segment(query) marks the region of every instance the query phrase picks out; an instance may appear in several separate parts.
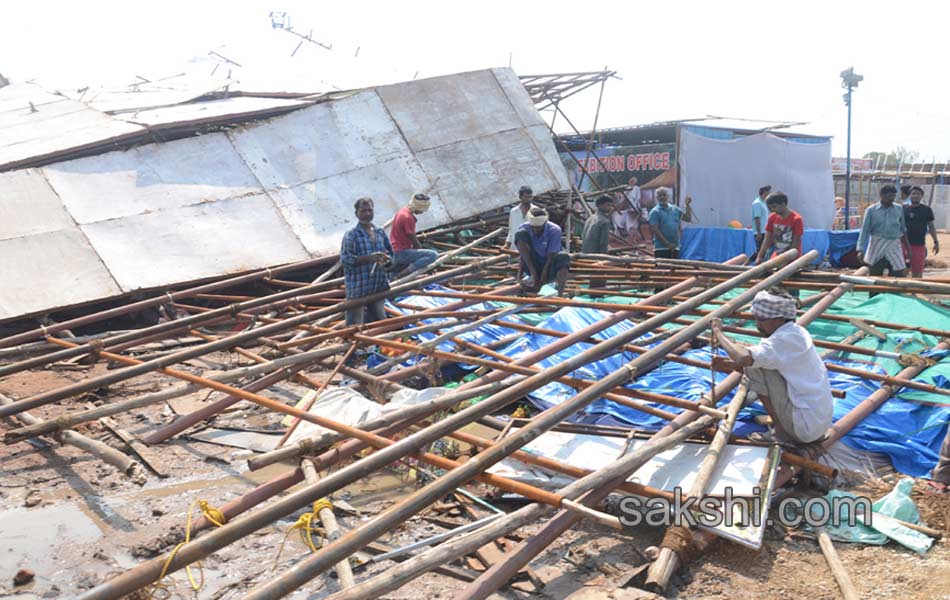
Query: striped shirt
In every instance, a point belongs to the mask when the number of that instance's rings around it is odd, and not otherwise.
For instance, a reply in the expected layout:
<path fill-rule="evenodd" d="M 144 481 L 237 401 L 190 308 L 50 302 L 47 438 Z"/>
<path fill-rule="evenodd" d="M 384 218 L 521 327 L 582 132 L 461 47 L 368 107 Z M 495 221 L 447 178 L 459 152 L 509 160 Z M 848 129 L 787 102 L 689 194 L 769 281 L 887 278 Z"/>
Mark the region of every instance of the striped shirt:
<path fill-rule="evenodd" d="M 874 237 L 889 239 L 899 239 L 905 234 L 906 230 L 903 207 L 895 203 L 886 208 L 879 203 L 868 207 L 865 213 L 857 246 L 858 251 L 864 252 L 870 239 Z"/>
<path fill-rule="evenodd" d="M 350 299 L 369 295 L 389 289 L 387 274 L 383 266 L 370 263 L 356 265 L 357 258 L 379 252 L 383 252 L 392 257 L 393 251 L 389 238 L 383 229 L 374 226 L 375 242 L 371 239 L 369 233 L 358 223 L 354 228 L 346 232 L 342 240 L 340 258 L 344 271 L 344 275 L 346 298 Z"/>

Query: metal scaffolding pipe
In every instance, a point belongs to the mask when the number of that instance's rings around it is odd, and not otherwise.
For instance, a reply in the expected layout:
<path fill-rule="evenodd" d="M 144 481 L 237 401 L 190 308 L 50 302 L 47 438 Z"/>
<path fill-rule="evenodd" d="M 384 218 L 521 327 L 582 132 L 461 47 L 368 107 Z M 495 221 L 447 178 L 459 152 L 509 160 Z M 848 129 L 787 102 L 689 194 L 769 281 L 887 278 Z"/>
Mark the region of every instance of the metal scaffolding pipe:
<path fill-rule="evenodd" d="M 193 296 L 197 294 L 248 283 L 269 277 L 273 275 L 305 269 L 335 261 L 339 257 L 335 255 L 312 259 L 265 269 L 175 292 L 168 292 L 164 295 L 140 301 L 57 323 L 10 336 L 0 339 L 0 348 L 42 338 L 61 331 L 120 316 Z"/>
<path fill-rule="evenodd" d="M 437 439 L 446 433 L 490 413 L 496 407 L 546 384 L 550 377 L 569 372 L 581 365 L 598 358 L 631 339 L 635 339 L 689 308 L 726 291 L 731 285 L 721 284 L 696 296 L 693 302 L 669 309 L 670 315 L 653 317 L 622 335 L 605 341 L 572 358 L 551 367 L 544 373 L 532 376 L 500 393 L 402 440 L 359 461 L 350 467 L 334 472 L 315 486 L 310 486 L 275 503 L 267 508 L 250 515 L 246 519 L 230 523 L 209 533 L 205 536 L 181 547 L 168 566 L 168 572 L 172 572 L 201 558 L 268 523 L 291 513 L 301 507 Z M 156 580 L 165 567 L 166 557 L 158 557 L 84 594 L 85 599 L 118 597 Z M 795 252 L 791 251 L 752 270 L 753 275 L 741 274 L 732 285 L 738 285 L 764 271 L 787 263 L 794 258 Z"/>
<path fill-rule="evenodd" d="M 7 444 L 14 443 L 30 437 L 70 428 L 82 423 L 175 398 L 200 390 L 202 386 L 192 383 L 187 383 L 164 390 L 148 394 L 127 400 L 108 404 L 87 410 L 60 416 L 46 421 L 42 423 L 5 432 L 3 442 Z M 313 359 L 331 350 L 335 352 L 345 350 L 345 345 L 342 344 L 309 352 L 281 358 L 264 363 L 208 376 L 209 380 L 221 383 L 230 383 L 248 377 L 255 376 Z"/>
<path fill-rule="evenodd" d="M 501 439 L 494 445 L 387 510 L 366 524 L 293 566 L 283 575 L 251 591 L 246 598 L 256 600 L 281 597 L 302 585 L 340 559 L 358 550 L 451 490 L 457 488 L 533 439 L 584 407 L 608 391 L 651 367 L 668 352 L 694 337 L 707 327 L 709 316 L 686 328 L 575 396 L 535 416 L 528 425 Z M 730 280 L 695 296 L 692 300 L 670 308 L 662 314 L 654 316 L 617 338 L 623 339 L 635 331 L 637 336 L 656 327 L 702 303 L 752 279 L 767 269 L 786 264 L 797 255 L 797 251 L 791 250 Z M 715 312 L 714 316 L 726 316 L 752 299 L 755 293 L 803 268 L 817 257 L 817 252 L 812 251 L 740 295 Z M 490 398 L 473 409 L 489 403 Z"/>
<path fill-rule="evenodd" d="M 368 296 L 348 300 L 331 307 L 324 308 L 237 334 L 212 342 L 186 349 L 133 366 L 118 370 L 68 386 L 21 400 L 8 407 L 0 407 L 0 417 L 43 405 L 88 391 L 129 379 L 186 360 L 212 352 L 229 348 L 263 336 L 281 332 L 332 314 L 336 314 L 353 307 L 364 306 L 370 302 L 385 299 L 408 290 L 479 269 L 485 264 L 502 261 L 504 256 L 482 262 L 458 268 L 395 287 L 389 290 Z"/>

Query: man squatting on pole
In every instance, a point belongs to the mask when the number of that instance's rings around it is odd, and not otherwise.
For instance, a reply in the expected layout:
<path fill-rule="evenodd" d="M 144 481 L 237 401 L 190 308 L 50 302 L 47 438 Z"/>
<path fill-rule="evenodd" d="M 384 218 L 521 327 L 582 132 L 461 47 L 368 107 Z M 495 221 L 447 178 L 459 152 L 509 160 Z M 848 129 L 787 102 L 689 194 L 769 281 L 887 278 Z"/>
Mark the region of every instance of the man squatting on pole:
<path fill-rule="evenodd" d="M 562 251 L 562 228 L 551 222 L 545 208 L 535 207 L 530 210 L 527 220 L 515 234 L 515 244 L 520 256 L 518 271 L 518 277 L 521 282 L 523 290 L 528 293 L 537 293 L 544 284 L 555 278 L 558 296 L 563 296 L 567 280 L 570 260 L 568 254 Z M 530 276 L 521 278 L 526 271 Z"/>
<path fill-rule="evenodd" d="M 747 379 L 750 392 L 750 401 L 757 397 L 771 418 L 773 433 L 771 437 L 780 442 L 796 444 L 809 444 L 821 441 L 832 423 L 833 413 L 833 399 L 828 374 L 808 332 L 796 323 L 797 301 L 782 290 L 774 288 L 770 291 L 760 291 L 753 300 L 751 310 L 757 328 L 764 338 L 758 345 L 749 347 L 733 341 L 724 335 L 720 318 L 711 322 L 712 334 L 729 357 L 714 356 L 712 362 L 715 369 L 742 371 Z"/>
<path fill-rule="evenodd" d="M 394 277 L 399 278 L 429 265 L 438 258 L 437 252 L 429 249 L 423 249 L 416 235 L 417 216 L 427 211 L 430 206 L 430 197 L 423 193 L 417 193 L 412 196 L 407 206 L 402 207 L 395 215 L 392 225 L 390 239 L 394 254 L 392 263 L 388 270 L 394 271 L 403 270 Z"/>

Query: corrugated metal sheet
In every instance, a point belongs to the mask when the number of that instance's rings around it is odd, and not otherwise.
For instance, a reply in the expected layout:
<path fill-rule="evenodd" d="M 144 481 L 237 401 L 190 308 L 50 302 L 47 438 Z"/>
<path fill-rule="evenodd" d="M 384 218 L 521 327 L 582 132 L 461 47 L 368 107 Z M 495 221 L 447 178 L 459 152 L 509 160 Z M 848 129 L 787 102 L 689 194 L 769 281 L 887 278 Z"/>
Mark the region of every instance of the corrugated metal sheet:
<path fill-rule="evenodd" d="M 419 219 L 420 230 L 511 203 L 519 186 L 526 184 L 540 192 L 569 186 L 547 130 L 513 72 L 500 68 L 370 89 L 230 131 L 150 145 L 0 175 L 0 251 L 4 257 L 0 277 L 11 283 L 0 289 L 0 321 L 109 297 L 139 289 L 155 288 L 336 253 L 344 232 L 354 225 L 353 202 L 362 195 L 376 199 L 376 222 L 384 223 L 418 190 L 429 190 L 433 207 Z"/>
<path fill-rule="evenodd" d="M 11 84 L 0 89 L 0 129 L 3 133 L 0 143 L 0 167 L 22 163 L 31 159 L 53 156 L 66 151 L 75 151 L 111 140 L 119 140 L 144 134 L 147 130 L 144 126 L 119 120 L 91 108 L 80 102 L 49 93 L 31 84 Z"/>

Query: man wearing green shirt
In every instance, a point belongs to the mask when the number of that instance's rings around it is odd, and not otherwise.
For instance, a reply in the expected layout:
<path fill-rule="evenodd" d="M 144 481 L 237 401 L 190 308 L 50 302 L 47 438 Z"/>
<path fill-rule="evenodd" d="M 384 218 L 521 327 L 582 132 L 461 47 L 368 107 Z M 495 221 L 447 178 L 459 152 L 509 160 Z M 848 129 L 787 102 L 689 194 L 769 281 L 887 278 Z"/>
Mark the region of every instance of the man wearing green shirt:
<path fill-rule="evenodd" d="M 660 188 L 656 193 L 657 205 L 649 212 L 649 221 L 654 241 L 654 258 L 678 258 L 680 241 L 681 221 L 691 222 L 693 218 L 693 212 L 691 206 L 691 199 L 688 195 L 685 200 L 686 212 L 669 202 L 670 198 L 669 191 L 665 188 Z"/>

